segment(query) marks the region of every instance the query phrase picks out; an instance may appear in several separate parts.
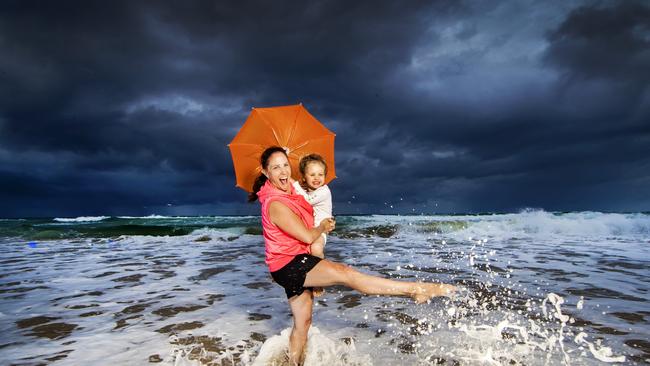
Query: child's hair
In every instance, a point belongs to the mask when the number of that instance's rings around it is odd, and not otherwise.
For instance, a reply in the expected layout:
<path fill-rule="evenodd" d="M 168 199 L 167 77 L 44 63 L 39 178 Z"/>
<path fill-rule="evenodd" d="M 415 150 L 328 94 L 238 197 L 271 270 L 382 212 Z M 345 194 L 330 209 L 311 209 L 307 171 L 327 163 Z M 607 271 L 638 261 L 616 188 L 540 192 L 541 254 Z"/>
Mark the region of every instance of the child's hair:
<path fill-rule="evenodd" d="M 316 162 L 323 164 L 325 176 L 326 174 L 327 176 L 327 165 L 323 157 L 317 154 L 313 153 L 305 156 L 301 158 L 299 165 L 299 169 L 300 173 L 304 176 L 306 171 L 306 167 L 307 167 L 309 163 Z"/>

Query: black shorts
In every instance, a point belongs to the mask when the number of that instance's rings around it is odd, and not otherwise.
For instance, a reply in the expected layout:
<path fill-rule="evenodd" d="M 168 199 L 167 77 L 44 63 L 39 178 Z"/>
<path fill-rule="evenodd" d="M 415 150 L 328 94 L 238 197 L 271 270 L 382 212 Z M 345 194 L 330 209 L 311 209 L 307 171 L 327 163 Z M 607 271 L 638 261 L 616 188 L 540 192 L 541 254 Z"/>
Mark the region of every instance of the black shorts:
<path fill-rule="evenodd" d="M 307 254 L 299 254 L 293 258 L 290 262 L 280 269 L 270 273 L 275 282 L 284 288 L 287 296 L 287 298 L 302 294 L 305 289 L 311 290 L 312 289 L 303 287 L 307 273 L 320 262 L 321 258 Z"/>

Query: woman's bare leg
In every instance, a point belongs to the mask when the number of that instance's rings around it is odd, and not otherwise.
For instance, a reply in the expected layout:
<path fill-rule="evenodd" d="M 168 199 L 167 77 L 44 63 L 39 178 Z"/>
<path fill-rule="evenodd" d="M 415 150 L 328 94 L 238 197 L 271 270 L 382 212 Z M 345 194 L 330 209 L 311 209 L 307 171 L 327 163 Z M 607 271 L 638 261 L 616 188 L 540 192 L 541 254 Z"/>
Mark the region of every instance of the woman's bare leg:
<path fill-rule="evenodd" d="M 301 365 L 303 360 L 303 355 L 309 329 L 311 325 L 312 318 L 313 298 L 311 291 L 305 290 L 301 295 L 295 296 L 289 299 L 289 303 L 293 316 L 294 324 L 289 339 L 289 357 L 291 362 L 295 365 Z"/>
<path fill-rule="evenodd" d="M 346 265 L 325 260 L 321 260 L 307 275 L 304 284 L 305 287 L 325 287 L 335 285 L 345 285 L 365 294 L 374 295 L 407 296 L 413 298 L 416 302 L 421 303 L 426 301 L 435 296 L 443 296 L 451 294 L 455 289 L 452 285 L 418 282 L 408 282 L 391 280 L 362 273 Z"/>

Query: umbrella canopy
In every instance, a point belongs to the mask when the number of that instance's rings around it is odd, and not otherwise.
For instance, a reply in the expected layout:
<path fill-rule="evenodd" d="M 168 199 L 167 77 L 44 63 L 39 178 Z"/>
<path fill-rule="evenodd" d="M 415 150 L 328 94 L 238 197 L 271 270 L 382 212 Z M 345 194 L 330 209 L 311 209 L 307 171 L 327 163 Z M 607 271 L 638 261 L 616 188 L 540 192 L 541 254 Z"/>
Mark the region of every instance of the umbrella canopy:
<path fill-rule="evenodd" d="M 287 151 L 292 170 L 292 177 L 297 180 L 300 178 L 299 161 L 303 156 L 313 153 L 321 155 L 325 160 L 328 166 L 325 184 L 336 178 L 334 162 L 334 142 L 335 134 L 326 128 L 300 104 L 295 105 L 265 108 L 253 108 L 244 124 L 228 146 L 230 150 L 235 170 L 237 186 L 248 192 L 252 191 L 253 183 L 261 171 L 260 158 L 263 151 L 267 148 L 273 146 L 283 147 Z"/>

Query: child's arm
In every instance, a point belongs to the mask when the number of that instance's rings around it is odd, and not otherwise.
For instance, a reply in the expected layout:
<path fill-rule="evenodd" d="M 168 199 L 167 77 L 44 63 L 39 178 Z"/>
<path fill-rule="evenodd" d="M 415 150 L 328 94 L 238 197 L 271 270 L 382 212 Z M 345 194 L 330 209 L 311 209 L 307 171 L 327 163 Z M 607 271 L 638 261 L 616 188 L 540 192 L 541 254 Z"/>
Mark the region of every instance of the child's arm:
<path fill-rule="evenodd" d="M 309 197 L 307 193 L 302 187 L 299 183 L 298 181 L 293 181 L 293 183 L 292 184 L 295 190 L 296 194 L 298 194 L 302 196 L 309 202 Z"/>
<path fill-rule="evenodd" d="M 332 197 L 331 192 L 327 185 L 323 185 L 314 191 L 308 193 L 310 197 L 309 202 L 313 205 L 320 204 L 318 203 L 328 202 L 331 207 Z"/>

